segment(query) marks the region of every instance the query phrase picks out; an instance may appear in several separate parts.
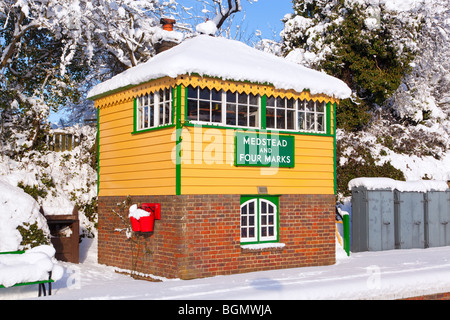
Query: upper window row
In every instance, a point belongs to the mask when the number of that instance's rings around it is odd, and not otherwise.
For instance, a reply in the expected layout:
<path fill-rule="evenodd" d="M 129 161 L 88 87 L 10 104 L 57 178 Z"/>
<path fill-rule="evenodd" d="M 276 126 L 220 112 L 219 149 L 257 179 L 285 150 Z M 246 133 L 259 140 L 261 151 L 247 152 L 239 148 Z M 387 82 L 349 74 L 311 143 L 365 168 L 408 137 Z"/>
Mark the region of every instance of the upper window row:
<path fill-rule="evenodd" d="M 326 111 L 325 102 L 318 102 L 295 99 L 267 97 L 266 102 L 266 110 L 265 115 L 261 114 L 261 98 L 259 95 L 234 93 L 222 90 L 194 88 L 190 85 L 187 90 L 187 119 L 194 123 L 202 123 L 240 127 L 253 128 L 262 128 L 262 119 L 265 119 L 265 124 L 267 129 L 274 129 L 326 133 Z"/>
<path fill-rule="evenodd" d="M 137 114 L 136 121 L 136 130 L 143 130 L 172 124 L 172 88 L 162 89 L 155 92 L 149 93 L 136 98 L 136 110 Z"/>
<path fill-rule="evenodd" d="M 259 128 L 326 133 L 326 109 L 325 102 L 319 102 L 295 99 L 267 97 L 265 105 L 265 113 L 261 107 L 262 100 L 259 95 L 234 93 L 222 90 L 194 88 L 189 85 L 187 93 L 186 119 L 194 123 L 218 125 L 247 128 Z M 144 130 L 173 124 L 173 105 L 172 88 L 167 88 L 143 95 L 136 98 L 136 130 Z"/>

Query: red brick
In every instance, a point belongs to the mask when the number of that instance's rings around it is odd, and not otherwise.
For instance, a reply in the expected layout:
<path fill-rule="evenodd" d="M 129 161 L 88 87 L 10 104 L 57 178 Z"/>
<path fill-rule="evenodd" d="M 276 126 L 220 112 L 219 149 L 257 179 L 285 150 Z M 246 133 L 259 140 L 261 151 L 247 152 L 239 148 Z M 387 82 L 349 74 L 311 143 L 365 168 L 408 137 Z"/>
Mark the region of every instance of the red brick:
<path fill-rule="evenodd" d="M 188 279 L 226 274 L 308 266 L 327 265 L 335 263 L 334 224 L 334 195 L 281 195 L 279 203 L 279 239 L 287 245 L 281 249 L 270 249 L 259 251 L 240 249 L 240 195 L 186 195 L 184 196 L 131 196 L 132 203 L 152 202 L 161 203 L 161 220 L 155 222 L 155 231 L 147 235 L 134 234 L 131 239 L 127 239 L 124 232 L 113 231 L 117 228 L 124 228 L 123 223 L 111 210 L 127 217 L 127 212 L 117 207 L 117 203 L 122 203 L 125 197 L 99 197 L 99 262 L 105 264 L 131 270 L 136 256 L 136 271 L 171 278 Z"/>

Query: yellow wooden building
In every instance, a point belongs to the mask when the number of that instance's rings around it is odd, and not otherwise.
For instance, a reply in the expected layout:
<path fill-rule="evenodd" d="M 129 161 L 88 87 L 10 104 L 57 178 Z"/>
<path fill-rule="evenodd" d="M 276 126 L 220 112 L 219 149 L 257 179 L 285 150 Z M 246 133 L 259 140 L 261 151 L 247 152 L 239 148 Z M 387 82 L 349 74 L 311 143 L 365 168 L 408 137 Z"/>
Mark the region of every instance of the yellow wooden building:
<path fill-rule="evenodd" d="M 191 278 L 250 271 L 334 263 L 334 196 L 336 188 L 335 143 L 335 110 L 340 98 L 347 98 L 351 91 L 340 80 L 249 47 L 239 42 L 202 35 L 185 41 L 153 58 L 146 63 L 129 70 L 95 87 L 89 95 L 98 110 L 99 174 L 99 262 L 137 270 L 146 273 L 170 277 Z M 161 203 L 161 220 L 155 222 L 152 234 L 136 233 L 132 236 L 146 243 L 135 267 L 126 259 L 134 250 L 124 248 L 130 239 L 118 233 L 117 204 L 127 198 L 136 203 Z"/>

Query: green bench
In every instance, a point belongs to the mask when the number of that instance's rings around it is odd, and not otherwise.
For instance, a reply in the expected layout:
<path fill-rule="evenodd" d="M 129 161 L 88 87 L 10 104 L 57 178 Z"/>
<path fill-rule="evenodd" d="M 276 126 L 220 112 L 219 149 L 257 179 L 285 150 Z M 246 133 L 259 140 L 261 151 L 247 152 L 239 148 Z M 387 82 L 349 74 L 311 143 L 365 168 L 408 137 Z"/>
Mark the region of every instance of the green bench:
<path fill-rule="evenodd" d="M 44 297 L 45 296 L 47 295 L 45 285 L 47 282 L 48 286 L 48 294 L 51 295 L 52 285 L 52 283 L 55 281 L 51 279 L 52 273 L 50 270 L 48 279 L 33 282 L 29 282 L 17 283 L 12 286 L 14 287 L 21 286 L 38 284 L 38 291 L 39 289 L 38 296 L 41 297 L 43 293 Z M 0 255 L 7 254 L 22 254 L 26 251 L 13 251 L 9 252 L 0 252 Z M 0 284 L 0 288 L 6 288 L 5 286 Z"/>

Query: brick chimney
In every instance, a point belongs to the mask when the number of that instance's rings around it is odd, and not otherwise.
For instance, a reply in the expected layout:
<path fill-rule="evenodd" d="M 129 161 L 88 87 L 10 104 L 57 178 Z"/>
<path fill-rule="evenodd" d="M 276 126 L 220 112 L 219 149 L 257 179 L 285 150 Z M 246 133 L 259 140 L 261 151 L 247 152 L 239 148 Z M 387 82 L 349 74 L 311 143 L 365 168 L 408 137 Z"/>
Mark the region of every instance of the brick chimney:
<path fill-rule="evenodd" d="M 160 41 L 155 44 L 154 46 L 156 53 L 157 54 L 158 54 L 169 49 L 170 49 L 178 44 L 178 42 L 174 41 L 171 40 L 170 37 L 163 37 Z M 168 18 L 161 18 L 160 22 L 162 25 L 163 30 L 169 32 L 174 32 L 173 27 L 176 22 L 176 20 Z"/>

